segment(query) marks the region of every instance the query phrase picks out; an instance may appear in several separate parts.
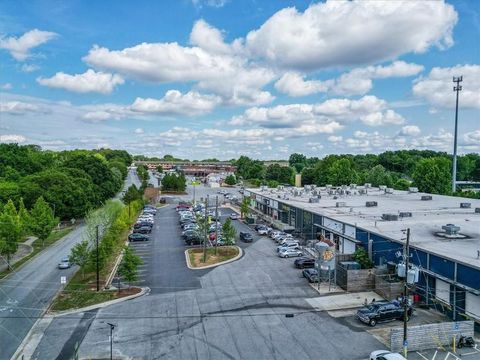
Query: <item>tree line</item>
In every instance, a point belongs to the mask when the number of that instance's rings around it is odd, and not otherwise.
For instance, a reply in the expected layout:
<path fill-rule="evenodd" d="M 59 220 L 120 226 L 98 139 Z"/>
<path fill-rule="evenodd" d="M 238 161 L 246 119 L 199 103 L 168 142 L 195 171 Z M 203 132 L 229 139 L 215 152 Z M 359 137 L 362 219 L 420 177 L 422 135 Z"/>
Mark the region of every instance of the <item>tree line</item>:
<path fill-rule="evenodd" d="M 272 164 L 267 166 L 261 161 L 242 156 L 233 163 L 237 166 L 237 176 L 253 185 L 259 185 L 263 184 L 274 187 L 280 184 L 293 185 L 295 174 L 299 172 L 302 176 L 302 184 L 315 184 L 319 186 L 324 186 L 328 184 L 335 186 L 354 183 L 359 184 L 370 183 L 374 186 L 384 185 L 401 190 L 406 190 L 410 187 L 418 187 L 420 191 L 438 194 L 451 194 L 451 177 L 452 161 L 451 156 L 446 153 L 427 150 L 400 150 L 398 151 L 389 151 L 379 154 L 352 155 L 348 154 L 338 155 L 329 155 L 321 159 L 314 157 L 309 158 L 302 154 L 295 153 L 290 155 L 287 166 Z M 480 181 L 480 154 L 468 154 L 458 157 L 457 180 Z M 478 193 L 460 193 L 464 196 L 479 197 Z"/>
<path fill-rule="evenodd" d="M 114 196 L 121 188 L 128 171 L 128 166 L 132 163 L 132 158 L 126 151 L 105 149 L 94 150 L 52 151 L 44 151 L 38 146 L 34 145 L 0 144 L 0 210 L 10 199 L 17 208 L 22 198 L 26 209 L 32 209 L 36 201 L 41 197 L 53 209 L 55 216 L 61 219 L 81 218 L 90 210 L 98 207 L 108 199 Z"/>

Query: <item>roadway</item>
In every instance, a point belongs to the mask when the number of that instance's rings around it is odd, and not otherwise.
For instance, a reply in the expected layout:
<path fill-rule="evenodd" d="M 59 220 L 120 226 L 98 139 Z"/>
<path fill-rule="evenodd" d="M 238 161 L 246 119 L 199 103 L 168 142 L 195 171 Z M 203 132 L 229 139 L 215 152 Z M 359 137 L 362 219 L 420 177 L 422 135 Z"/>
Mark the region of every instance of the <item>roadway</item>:
<path fill-rule="evenodd" d="M 16 271 L 0 281 L 0 359 L 9 359 L 14 353 L 37 319 L 42 316 L 49 306 L 55 295 L 63 285 L 61 283 L 61 276 L 71 277 L 77 269 L 73 267 L 66 270 L 58 270 L 57 265 L 61 258 L 68 256 L 72 247 L 83 239 L 84 225 L 80 225 L 65 237 L 43 251 Z M 135 171 L 129 171 L 125 184 L 124 189 L 128 188 L 132 183 L 139 184 Z"/>

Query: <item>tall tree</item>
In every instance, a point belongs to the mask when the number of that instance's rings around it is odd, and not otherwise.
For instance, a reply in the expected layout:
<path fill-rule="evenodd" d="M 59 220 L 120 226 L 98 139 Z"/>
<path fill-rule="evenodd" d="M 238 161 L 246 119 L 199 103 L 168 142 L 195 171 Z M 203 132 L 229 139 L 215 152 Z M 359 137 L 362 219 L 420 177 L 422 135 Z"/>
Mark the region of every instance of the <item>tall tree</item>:
<path fill-rule="evenodd" d="M 222 237 L 225 244 L 226 245 L 231 245 L 235 244 L 236 230 L 232 223 L 230 218 L 227 218 L 223 225 L 222 226 Z"/>
<path fill-rule="evenodd" d="M 127 190 L 125 193 L 125 195 L 123 197 L 123 202 L 126 204 L 128 204 L 133 201 L 138 200 L 142 198 L 142 195 L 138 188 L 134 185 L 136 184 L 132 184 Z"/>
<path fill-rule="evenodd" d="M 236 183 L 236 179 L 234 175 L 232 174 L 228 175 L 225 179 L 225 183 L 228 185 L 235 185 Z"/>
<path fill-rule="evenodd" d="M 45 201 L 43 197 L 39 197 L 36 202 L 31 212 L 31 216 L 32 220 L 31 229 L 34 235 L 38 237 L 42 242 L 42 248 L 45 241 L 51 233 L 57 222 L 54 216 L 53 211 Z"/>
<path fill-rule="evenodd" d="M 18 214 L 20 222 L 22 233 L 23 236 L 28 234 L 31 228 L 30 228 L 32 220 L 32 218 L 30 214 L 26 208 L 25 207 L 23 200 L 23 198 L 20 198 L 18 210 Z"/>
<path fill-rule="evenodd" d="M 9 270 L 11 270 L 10 257 L 17 251 L 18 247 L 18 242 L 20 241 L 22 234 L 20 219 L 18 215 L 15 207 L 12 201 L 10 199 L 4 207 L 2 212 L 0 216 L 0 254 L 4 257 L 5 255 Z"/>
<path fill-rule="evenodd" d="M 248 215 L 250 211 L 250 197 L 244 197 L 241 203 L 240 208 L 241 214 L 241 218 L 248 216 Z"/>
<path fill-rule="evenodd" d="M 300 173 L 306 165 L 307 163 L 307 159 L 305 155 L 297 153 L 294 153 L 290 155 L 289 160 L 289 165 L 295 169 L 297 173 Z"/>
<path fill-rule="evenodd" d="M 142 264 L 141 258 L 136 255 L 130 247 L 126 246 L 124 249 L 124 255 L 119 269 L 119 273 L 123 278 L 125 280 L 130 284 L 138 279 L 138 266 Z"/>
<path fill-rule="evenodd" d="M 69 259 L 70 263 L 77 265 L 80 267 L 82 274 L 82 279 L 85 279 L 85 269 L 88 263 L 89 259 L 89 245 L 88 240 L 82 240 L 81 242 L 76 244 L 71 250 L 71 255 L 70 253 Z"/>
<path fill-rule="evenodd" d="M 328 174 L 328 180 L 331 184 L 336 186 L 343 185 L 347 185 L 353 183 L 357 183 L 358 179 L 358 176 L 356 172 L 352 167 L 352 165 L 349 159 L 344 158 L 334 162 L 330 168 Z"/>
<path fill-rule="evenodd" d="M 366 182 L 372 184 L 372 186 L 377 187 L 381 185 L 384 185 L 388 187 L 392 187 L 393 185 L 393 180 L 391 174 L 387 171 L 385 169 L 382 165 L 376 165 L 367 172 L 365 179 Z"/>
<path fill-rule="evenodd" d="M 420 160 L 417 164 L 413 173 L 414 182 L 420 191 L 435 194 L 449 194 L 451 191 L 451 162 L 449 159 L 441 157 L 436 157 L 434 158 L 428 158 Z"/>

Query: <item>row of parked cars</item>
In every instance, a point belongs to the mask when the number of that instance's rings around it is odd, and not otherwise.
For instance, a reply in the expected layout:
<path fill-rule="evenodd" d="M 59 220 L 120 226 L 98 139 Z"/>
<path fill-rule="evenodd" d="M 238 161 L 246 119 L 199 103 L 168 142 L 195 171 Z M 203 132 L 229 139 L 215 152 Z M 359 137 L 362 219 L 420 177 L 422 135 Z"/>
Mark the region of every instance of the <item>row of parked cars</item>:
<path fill-rule="evenodd" d="M 155 221 L 155 217 L 157 210 L 154 206 L 150 205 L 146 205 L 137 220 L 133 227 L 132 233 L 128 237 L 129 241 L 148 241 L 150 237 L 149 236 L 152 230 Z"/>
<path fill-rule="evenodd" d="M 277 256 L 284 258 L 304 256 L 299 243 L 292 235 L 285 232 L 273 229 L 263 224 L 255 225 L 255 229 L 259 235 L 267 235 L 274 241 L 279 245 L 276 248 Z"/>

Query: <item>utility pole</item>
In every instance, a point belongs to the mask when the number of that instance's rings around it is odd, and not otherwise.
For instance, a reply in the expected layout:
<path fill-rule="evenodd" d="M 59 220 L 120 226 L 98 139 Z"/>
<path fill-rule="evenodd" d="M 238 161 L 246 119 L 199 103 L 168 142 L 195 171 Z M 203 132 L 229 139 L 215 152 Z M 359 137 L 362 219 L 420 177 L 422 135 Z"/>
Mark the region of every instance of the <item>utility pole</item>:
<path fill-rule="evenodd" d="M 204 223 L 205 221 L 204 227 L 205 229 L 204 230 L 203 255 L 203 260 L 204 264 L 206 262 L 207 252 L 207 245 L 206 247 L 207 241 L 207 236 L 208 218 L 207 213 L 209 200 L 209 196 L 208 193 L 206 197 L 205 208 L 205 212 Z"/>
<path fill-rule="evenodd" d="M 457 145 L 458 123 L 458 111 L 459 93 L 462 89 L 462 87 L 459 83 L 463 81 L 463 76 L 458 77 L 453 77 L 453 82 L 457 84 L 452 88 L 456 93 L 456 98 L 455 119 L 454 142 L 453 162 L 452 177 L 452 192 L 456 192 L 456 184 L 457 162 Z"/>
<path fill-rule="evenodd" d="M 411 228 L 407 228 L 406 233 L 406 242 L 404 251 L 405 263 L 404 291 L 404 296 L 403 300 L 404 304 L 403 303 L 404 309 L 403 328 L 404 332 L 403 337 L 404 355 L 406 359 L 407 353 L 408 352 L 407 348 L 408 346 L 407 333 L 408 309 L 408 280 L 409 258 L 410 256 L 409 251 L 410 229 Z"/>
<path fill-rule="evenodd" d="M 218 237 L 218 194 L 216 197 L 216 201 L 215 218 L 215 255 L 217 255 Z"/>
<path fill-rule="evenodd" d="M 96 284 L 97 290 L 95 291 L 99 292 L 100 288 L 99 273 L 99 226 L 101 225 L 96 225 Z"/>
<path fill-rule="evenodd" d="M 110 360 L 113 360 L 113 331 L 115 327 L 115 325 L 110 323 L 106 323 L 110 326 Z"/>

